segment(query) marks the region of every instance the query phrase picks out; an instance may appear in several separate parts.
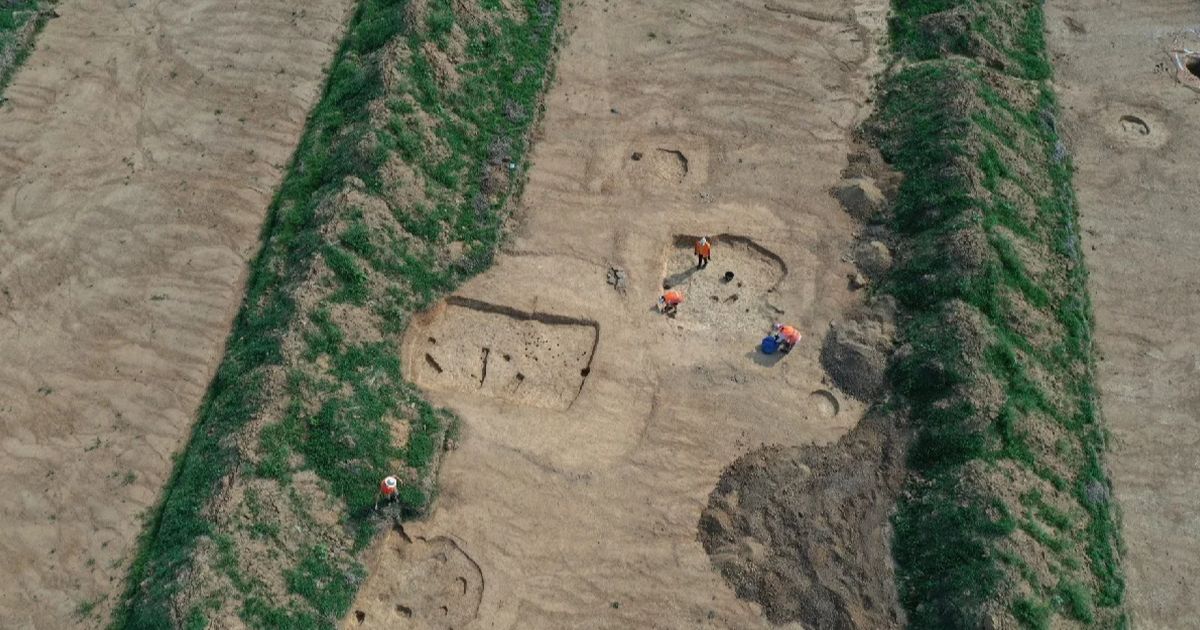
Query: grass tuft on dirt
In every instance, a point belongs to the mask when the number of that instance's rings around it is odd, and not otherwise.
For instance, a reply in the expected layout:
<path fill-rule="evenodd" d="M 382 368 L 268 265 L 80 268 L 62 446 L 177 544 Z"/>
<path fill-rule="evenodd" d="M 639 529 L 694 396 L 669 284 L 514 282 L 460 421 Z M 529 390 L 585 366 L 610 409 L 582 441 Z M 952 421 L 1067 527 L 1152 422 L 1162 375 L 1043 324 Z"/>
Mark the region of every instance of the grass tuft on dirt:
<path fill-rule="evenodd" d="M 31 51 L 37 34 L 53 14 L 54 0 L 3 0 L 0 4 L 0 96 L 8 85 L 14 73 Z"/>
<path fill-rule="evenodd" d="M 914 474 L 898 504 L 893 545 L 900 595 L 913 628 L 981 627 L 1127 627 L 1117 513 L 1103 459 L 1107 446 L 1095 388 L 1091 314 L 1079 237 L 1070 160 L 1057 132 L 1057 106 L 1048 83 L 1051 72 L 1042 38 L 1042 4 L 1033 0 L 895 0 L 890 34 L 901 64 L 882 81 L 879 109 L 866 128 L 890 164 L 905 175 L 894 204 L 894 227 L 904 242 L 896 268 L 882 289 L 895 296 L 901 308 L 904 345 L 898 353 L 891 377 L 918 430 L 908 460 Z"/>
<path fill-rule="evenodd" d="M 437 463 L 455 419 L 428 404 L 401 375 L 398 349 L 409 317 L 489 265 L 500 238 L 508 204 L 523 182 L 528 133 L 538 114 L 554 48 L 559 2 L 550 0 L 360 0 L 333 64 L 323 97 L 315 108 L 264 226 L 262 249 L 251 268 L 246 297 L 190 440 L 168 484 L 159 510 L 148 521 L 113 628 L 222 627 L 235 623 L 257 628 L 332 628 L 345 613 L 365 573 L 357 557 L 386 518 L 421 514 L 433 499 Z M 375 512 L 376 486 L 387 473 L 401 477 L 400 500 Z"/>

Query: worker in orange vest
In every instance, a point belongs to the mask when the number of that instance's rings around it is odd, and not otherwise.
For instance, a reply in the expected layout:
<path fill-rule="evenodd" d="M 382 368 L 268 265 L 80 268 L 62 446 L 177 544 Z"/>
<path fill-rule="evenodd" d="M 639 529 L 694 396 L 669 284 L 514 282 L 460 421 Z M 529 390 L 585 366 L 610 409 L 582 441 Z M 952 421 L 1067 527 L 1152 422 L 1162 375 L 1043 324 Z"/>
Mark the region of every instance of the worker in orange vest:
<path fill-rule="evenodd" d="M 396 498 L 398 491 L 398 480 L 393 476 L 387 476 L 381 481 L 375 504 L 375 509 L 378 509 L 378 506 L 380 497 L 389 501 Z"/>
<path fill-rule="evenodd" d="M 659 298 L 658 307 L 661 312 L 671 317 L 674 317 L 680 304 L 684 301 L 684 297 L 682 293 L 676 290 L 668 290 Z"/>
<path fill-rule="evenodd" d="M 772 335 L 779 344 L 781 353 L 787 353 L 803 339 L 801 334 L 794 326 L 778 323 L 773 326 L 773 331 Z"/>
<path fill-rule="evenodd" d="M 706 268 L 711 257 L 711 246 L 706 236 L 696 242 L 694 249 L 696 255 L 698 259 L 697 266 L 698 269 Z"/>

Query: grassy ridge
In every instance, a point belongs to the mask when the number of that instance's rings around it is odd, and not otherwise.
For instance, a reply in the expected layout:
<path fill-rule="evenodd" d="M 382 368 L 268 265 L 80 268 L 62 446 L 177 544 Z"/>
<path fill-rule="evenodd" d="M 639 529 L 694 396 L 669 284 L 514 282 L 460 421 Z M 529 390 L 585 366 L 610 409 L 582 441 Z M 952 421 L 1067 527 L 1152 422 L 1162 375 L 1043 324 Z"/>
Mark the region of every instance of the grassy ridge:
<path fill-rule="evenodd" d="M 0 95 L 8 84 L 17 68 L 27 57 L 33 46 L 34 38 L 48 18 L 51 10 L 52 2 L 47 0 L 4 0 L 0 5 Z"/>
<path fill-rule="evenodd" d="M 920 628 L 1089 626 L 1126 627 L 1120 567 L 1118 522 L 1103 461 L 1107 437 L 1100 423 L 1094 382 L 1091 316 L 1071 185 L 1071 164 L 1056 130 L 1057 105 L 1047 83 L 1051 70 L 1044 49 L 1041 2 L 1018 0 L 895 0 L 891 31 L 895 53 L 909 63 L 883 80 L 879 110 L 867 128 L 891 164 L 906 175 L 894 207 L 894 227 L 907 245 L 886 287 L 903 307 L 905 347 L 892 371 L 896 387 L 910 407 L 917 433 L 910 460 L 915 477 L 897 508 L 894 545 L 900 591 L 912 626 Z"/>
<path fill-rule="evenodd" d="M 252 266 L 246 297 L 189 443 L 167 487 L 159 512 L 147 524 L 113 628 L 205 627 L 212 615 L 229 608 L 251 627 L 330 628 L 349 606 L 363 574 L 354 557 L 374 532 L 370 511 L 378 479 L 401 468 L 407 471 L 400 504 L 406 513 L 420 512 L 429 503 L 434 461 L 449 427 L 449 415 L 432 408 L 399 373 L 398 340 L 409 316 L 491 263 L 510 195 L 519 187 L 527 135 L 537 111 L 553 49 L 558 2 L 527 0 L 511 12 L 499 0 L 406 2 L 402 0 L 361 0 L 265 225 L 262 249 Z M 322 493 L 341 506 L 340 532 L 323 532 L 311 500 L 293 481 L 303 473 L 319 477 Z M 240 489 L 229 516 L 213 507 L 229 482 Z M 265 504 L 276 496 L 287 498 L 288 523 Z M 246 565 L 280 572 L 279 581 L 253 576 Z M 198 581 L 215 573 L 217 586 Z M 348 535 L 354 544 L 329 543 Z"/>

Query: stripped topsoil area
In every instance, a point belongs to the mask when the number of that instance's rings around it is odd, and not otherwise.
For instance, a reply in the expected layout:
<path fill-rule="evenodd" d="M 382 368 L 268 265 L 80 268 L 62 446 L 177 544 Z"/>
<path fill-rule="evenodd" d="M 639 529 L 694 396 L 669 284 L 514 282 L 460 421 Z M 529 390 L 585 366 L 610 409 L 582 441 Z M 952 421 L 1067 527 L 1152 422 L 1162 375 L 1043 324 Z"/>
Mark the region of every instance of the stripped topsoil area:
<path fill-rule="evenodd" d="M 527 134 L 537 115 L 555 40 L 558 4 L 550 1 L 502 2 L 361 0 L 352 18 L 325 88 L 271 210 L 262 250 L 252 265 L 248 293 L 192 437 L 139 549 L 114 626 L 129 628 L 203 627 L 330 628 L 345 613 L 365 575 L 357 557 L 385 521 L 422 512 L 433 498 L 433 478 L 454 418 L 432 407 L 402 375 L 398 351 L 409 316 L 491 262 L 510 195 L 522 185 Z M 399 495 L 376 510 L 377 488 L 386 474 L 400 477 Z M 448 553 L 447 546 L 433 540 L 413 551 L 428 560 Z M 585 327 L 566 339 L 589 341 L 595 334 Z"/>
<path fill-rule="evenodd" d="M 0 627 L 54 629 L 102 625 L 119 594 L 143 514 L 151 514 L 218 363 L 268 204 L 321 85 L 350 4 L 349 0 L 313 0 L 300 9 L 287 1 L 194 0 L 190 2 L 74 0 L 54 5 L 60 17 L 47 21 L 34 50 L 4 90 L 0 120 L 0 480 L 5 488 L 0 501 Z M 3 0 L 0 14 L 47 3 Z M 9 42 L 0 38 L 0 56 L 7 60 Z"/>
<path fill-rule="evenodd" d="M 1050 0 L 1046 23 L 1056 68 L 1056 91 L 1064 109 L 1064 138 L 1073 153 L 1091 295 L 1095 307 L 1099 394 L 1113 441 L 1112 467 L 1115 496 L 1122 507 L 1129 606 L 1135 628 L 1200 629 L 1200 423 L 1200 260 L 1200 214 L 1197 210 L 1196 166 L 1200 163 L 1200 121 L 1195 114 L 1200 101 L 1196 62 L 1173 51 L 1200 50 L 1200 37 L 1193 27 L 1200 19 L 1200 5 L 1184 0 L 1145 0 L 1135 4 Z"/>
<path fill-rule="evenodd" d="M 830 322 L 871 328 L 848 314 L 866 301 L 846 280 L 856 274 L 858 224 L 828 192 L 843 182 L 848 155 L 871 161 L 851 143 L 851 131 L 869 114 L 870 84 L 886 8 L 882 2 L 769 2 L 706 0 L 684 3 L 586 0 L 564 8 L 565 41 L 522 202 L 495 266 L 413 321 L 405 336 L 401 362 L 406 375 L 462 418 L 461 435 L 440 468 L 440 497 L 429 517 L 398 526 L 368 553 L 368 576 L 342 627 L 638 628 L 800 628 L 825 588 L 846 596 L 848 613 L 868 627 L 886 627 L 899 618 L 896 592 L 886 575 L 849 574 L 844 583 L 826 587 L 843 567 L 887 564 L 887 487 L 877 491 L 874 467 L 855 468 L 852 455 L 821 460 L 816 445 L 854 441 L 853 455 L 900 458 L 890 444 L 847 436 L 867 407 L 824 373 L 820 357 Z M 771 539 L 762 529 L 739 530 L 736 507 L 701 520 L 716 485 L 743 496 L 747 514 L 769 503 L 768 493 L 828 487 L 832 494 L 796 504 L 828 515 L 840 514 L 838 491 L 873 521 L 834 523 L 825 553 L 856 559 L 810 572 L 792 549 L 797 538 L 820 539 L 823 532 L 797 530 Z M 737 576 L 722 570 L 734 566 L 793 571 L 786 580 L 755 582 L 791 600 L 778 604 L 743 590 Z M 776 320 L 795 324 L 806 337 L 789 355 L 763 355 L 757 345 Z M 666 284 L 686 294 L 673 319 L 652 308 Z M 691 246 L 703 234 L 713 242 L 712 262 L 698 270 Z M 841 471 L 827 483 L 796 474 L 803 464 L 814 472 Z M 709 521 L 734 525 L 719 532 Z"/>

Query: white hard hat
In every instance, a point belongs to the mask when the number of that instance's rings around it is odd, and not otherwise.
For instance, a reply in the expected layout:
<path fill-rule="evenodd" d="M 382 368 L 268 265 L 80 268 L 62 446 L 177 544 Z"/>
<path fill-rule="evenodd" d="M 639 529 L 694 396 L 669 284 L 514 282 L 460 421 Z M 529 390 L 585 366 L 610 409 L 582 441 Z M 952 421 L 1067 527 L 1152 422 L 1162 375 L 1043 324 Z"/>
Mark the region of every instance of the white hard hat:
<path fill-rule="evenodd" d="M 384 483 L 388 488 L 396 488 L 398 484 L 397 479 L 393 476 L 389 476 L 385 478 Z"/>
<path fill-rule="evenodd" d="M 702 237 L 700 240 L 701 243 L 706 244 L 708 243 L 707 238 L 706 236 L 702 236 Z"/>

